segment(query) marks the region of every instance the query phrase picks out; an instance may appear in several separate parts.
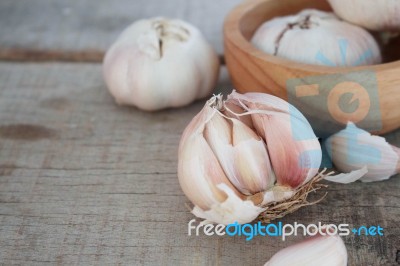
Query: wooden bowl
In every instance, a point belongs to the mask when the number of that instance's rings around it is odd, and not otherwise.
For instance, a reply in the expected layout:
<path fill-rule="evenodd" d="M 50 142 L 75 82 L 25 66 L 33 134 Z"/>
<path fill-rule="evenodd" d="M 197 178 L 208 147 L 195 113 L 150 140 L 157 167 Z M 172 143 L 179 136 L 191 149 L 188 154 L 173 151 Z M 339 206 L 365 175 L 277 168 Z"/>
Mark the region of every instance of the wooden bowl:
<path fill-rule="evenodd" d="M 311 65 L 296 62 L 264 53 L 251 44 L 250 40 L 255 31 L 262 23 L 275 17 L 295 14 L 306 8 L 313 8 L 326 11 L 331 11 L 329 4 L 324 0 L 247 0 L 229 13 L 224 24 L 224 42 L 226 63 L 233 83 L 236 89 L 241 92 L 263 92 L 278 96 L 288 101 L 297 107 L 309 120 L 317 134 L 321 137 L 334 133 L 349 121 L 356 122 L 358 126 L 379 134 L 390 132 L 400 127 L 400 61 L 370 66 L 348 67 L 335 67 Z M 346 102 L 353 107 L 344 111 L 341 105 Z"/>

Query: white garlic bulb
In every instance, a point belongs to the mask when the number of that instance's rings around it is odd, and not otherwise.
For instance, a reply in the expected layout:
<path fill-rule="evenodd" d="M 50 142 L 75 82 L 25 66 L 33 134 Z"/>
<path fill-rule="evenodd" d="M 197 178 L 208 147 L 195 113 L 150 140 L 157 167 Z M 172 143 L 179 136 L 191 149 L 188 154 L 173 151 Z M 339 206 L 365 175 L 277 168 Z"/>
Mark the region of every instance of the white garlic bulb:
<path fill-rule="evenodd" d="M 178 160 L 178 173 L 179 181 L 183 191 L 195 206 L 192 212 L 198 217 L 210 222 L 225 224 L 236 222 L 241 223 L 247 223 L 253 221 L 264 209 L 265 204 L 287 200 L 291 197 L 317 174 L 321 163 L 322 153 L 319 142 L 306 118 L 294 107 L 282 99 L 271 95 L 260 93 L 251 93 L 241 94 L 233 92 L 226 101 L 222 101 L 222 96 L 215 96 L 209 100 L 201 111 L 189 124 L 183 134 L 180 142 Z M 357 175 L 360 171 L 356 172 L 348 175 Z"/>
<path fill-rule="evenodd" d="M 324 143 L 329 156 L 336 168 L 342 172 L 348 172 L 364 168 L 367 170 L 364 176 L 362 176 L 359 180 L 364 182 L 368 182 L 385 180 L 396 174 L 400 173 L 400 149 L 387 143 L 383 137 L 370 135 L 370 133 L 362 129 L 356 127 L 353 123 L 349 122 L 346 128 L 328 138 Z M 349 180 L 350 183 L 356 180 Z"/>
<path fill-rule="evenodd" d="M 379 31 L 383 30 L 392 31 L 400 31 L 400 1 L 396 0 L 328 0 L 336 14 L 343 19 L 352 23 L 371 30 L 375 30 Z"/>
<path fill-rule="evenodd" d="M 154 18 L 137 21 L 124 30 L 114 44 L 110 47 L 105 56 L 103 66 L 103 75 L 110 91 L 118 104 L 134 105 L 141 109 L 151 111 L 171 107 L 178 107 L 186 105 L 197 99 L 205 97 L 210 94 L 217 81 L 219 70 L 219 59 L 215 52 L 198 29 L 186 22 L 174 19 Z"/>
<path fill-rule="evenodd" d="M 318 234 L 318 235 L 311 237 L 301 242 L 283 249 L 276 253 L 264 266 L 287 266 L 291 265 L 302 266 L 346 266 L 348 257 L 345 245 L 341 237 L 336 234 L 329 235 L 324 231 L 324 235 Z"/>
<path fill-rule="evenodd" d="M 334 14 L 310 9 L 306 9 L 296 15 L 281 17 L 276 18 L 266 22 L 257 29 L 251 41 L 257 48 L 266 53 L 303 63 L 330 66 L 351 66 L 377 64 L 381 62 L 381 54 L 377 43 L 370 33 L 359 27 L 343 21 L 339 20 Z"/>

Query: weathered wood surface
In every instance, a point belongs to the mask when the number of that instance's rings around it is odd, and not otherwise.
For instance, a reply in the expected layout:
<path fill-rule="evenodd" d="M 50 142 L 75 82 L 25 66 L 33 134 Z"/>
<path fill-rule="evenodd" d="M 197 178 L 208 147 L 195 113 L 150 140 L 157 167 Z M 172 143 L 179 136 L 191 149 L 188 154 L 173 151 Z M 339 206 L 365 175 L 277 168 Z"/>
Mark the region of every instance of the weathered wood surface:
<path fill-rule="evenodd" d="M 56 60 L 79 61 L 101 61 L 106 50 L 124 28 L 137 19 L 159 16 L 179 18 L 190 22 L 199 28 L 215 48 L 219 54 L 223 54 L 222 25 L 226 14 L 242 0 L 218 0 L 218 4 L 211 0 L 204 1 L 192 0 L 171 0 L 167 1 L 153 0 L 118 0 L 114 1 L 100 0 L 93 1 L 89 0 L 21 0 L 17 1 L 11 0 L 1 0 L 0 5 L 0 59 L 17 60 Z"/>
<path fill-rule="evenodd" d="M 259 236 L 247 243 L 243 237 L 187 236 L 187 224 L 193 217 L 185 206 L 189 202 L 180 189 L 176 175 L 178 142 L 182 131 L 191 118 L 201 109 L 203 101 L 184 108 L 154 113 L 145 113 L 133 108 L 117 106 L 107 92 L 100 74 L 101 67 L 96 64 L 36 64 L 0 63 L 0 262 L 5 264 L 40 265 L 48 264 L 69 265 L 87 264 L 156 265 L 263 265 L 275 252 L 289 244 L 299 241 L 303 237 L 291 237 L 284 242 L 277 238 Z M 322 203 L 301 210 L 280 220 L 285 223 L 301 222 L 305 224 L 321 222 L 346 223 L 357 226 L 364 225 L 381 225 L 385 230 L 385 237 L 348 236 L 344 238 L 349 254 L 349 265 L 395 265 L 396 256 L 400 247 L 399 201 L 400 177 L 388 181 L 371 184 L 358 183 L 349 185 L 330 184 L 329 193 Z M 224 69 L 218 88 L 227 91 L 231 87 Z M 389 137 L 390 142 L 400 144 L 400 131 Z"/>

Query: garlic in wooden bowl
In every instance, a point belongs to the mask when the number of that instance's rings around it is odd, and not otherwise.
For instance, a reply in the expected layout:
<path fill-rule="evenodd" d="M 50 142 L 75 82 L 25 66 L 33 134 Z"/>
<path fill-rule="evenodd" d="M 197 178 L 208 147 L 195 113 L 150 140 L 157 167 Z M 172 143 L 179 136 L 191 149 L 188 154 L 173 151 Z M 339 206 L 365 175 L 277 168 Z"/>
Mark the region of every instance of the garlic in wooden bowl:
<path fill-rule="evenodd" d="M 133 105 L 141 109 L 151 111 L 171 107 L 178 107 L 186 105 L 197 99 L 204 98 L 210 94 L 216 83 L 219 71 L 219 59 L 215 52 L 198 29 L 186 22 L 177 19 L 153 18 L 137 21 L 124 30 L 114 44 L 110 47 L 105 56 L 103 64 L 103 75 L 109 89 L 118 104 Z"/>
<path fill-rule="evenodd" d="M 234 92 L 225 101 L 219 96 L 212 97 L 200 112 L 187 126 L 181 138 L 178 159 L 178 178 L 183 191 L 195 206 L 192 213 L 208 222 L 227 224 L 235 222 L 248 223 L 259 217 L 262 221 L 268 221 L 282 216 L 308 204 L 306 200 L 308 192 L 321 188 L 317 181 L 324 177 L 318 173 L 321 162 L 322 154 L 319 142 L 306 118 L 294 107 L 282 99 L 271 95 L 260 93 L 241 94 Z M 348 176 L 356 176 L 363 173 L 355 171 Z"/>
<path fill-rule="evenodd" d="M 328 0 L 336 14 L 343 19 L 352 23 L 368 29 L 380 31 L 384 30 L 389 31 L 400 31 L 400 1 L 396 0 Z"/>
<path fill-rule="evenodd" d="M 381 54 L 377 43 L 370 33 L 359 27 L 340 20 L 332 13 L 311 9 L 306 9 L 295 15 L 279 17 L 266 22 L 259 27 L 255 33 L 251 41 L 256 47 L 266 53 L 303 63 L 330 66 L 352 66 L 377 64 L 381 63 Z"/>

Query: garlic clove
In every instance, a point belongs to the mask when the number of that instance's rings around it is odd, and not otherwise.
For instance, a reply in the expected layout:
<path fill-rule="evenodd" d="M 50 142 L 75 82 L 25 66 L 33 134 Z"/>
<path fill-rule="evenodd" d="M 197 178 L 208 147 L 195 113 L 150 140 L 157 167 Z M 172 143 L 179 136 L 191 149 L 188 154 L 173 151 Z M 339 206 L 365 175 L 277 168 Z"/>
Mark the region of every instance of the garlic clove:
<path fill-rule="evenodd" d="M 239 178 L 236 173 L 234 163 L 233 165 L 234 157 L 232 143 L 232 130 L 231 126 L 227 120 L 223 117 L 216 111 L 206 124 L 205 123 L 204 137 L 220 164 L 226 175 L 232 183 L 236 185 L 240 183 Z"/>
<path fill-rule="evenodd" d="M 351 122 L 349 122 L 346 128 L 328 138 L 325 142 L 325 146 L 332 161 L 338 170 L 345 172 L 350 172 L 362 168 L 366 165 L 368 172 L 359 180 L 366 182 L 385 180 L 398 173 L 399 156 L 398 149 L 386 142 L 385 138 L 378 136 L 374 136 L 364 130 L 359 128 Z"/>
<path fill-rule="evenodd" d="M 308 9 L 294 16 L 279 17 L 266 22 L 257 29 L 251 41 L 254 46 L 266 53 L 303 63 L 330 66 L 349 66 L 379 64 L 382 60 L 379 47 L 372 35 L 362 28 L 340 20 L 334 14 L 316 10 Z"/>
<path fill-rule="evenodd" d="M 238 120 L 234 119 L 229 123 L 227 119 L 217 112 L 216 112 L 211 119 L 207 122 L 205 127 L 204 136 L 221 165 L 227 177 L 240 192 L 246 195 L 251 195 L 265 190 L 272 186 L 275 180 L 271 169 L 269 160 L 265 145 L 261 139 L 249 128 L 244 124 Z"/>
<path fill-rule="evenodd" d="M 232 131 L 234 150 L 233 148 L 234 159 L 233 164 L 235 167 L 237 175 L 239 180 L 239 184 L 234 184 L 241 192 L 247 195 L 252 195 L 266 190 L 273 186 L 275 180 L 275 176 L 271 166 L 269 156 L 265 145 L 261 138 L 256 135 L 253 131 L 244 124 L 238 120 L 232 119 L 233 127 Z"/>
<path fill-rule="evenodd" d="M 278 251 L 264 266 L 286 266 L 290 265 L 303 266 L 347 266 L 347 251 L 343 240 L 337 235 L 320 235 L 320 234 L 309 238 L 301 242 Z"/>
<path fill-rule="evenodd" d="M 205 122 L 214 114 L 214 110 L 206 106 L 199 114 L 189 125 L 183 134 L 181 144 L 179 148 L 178 173 L 179 181 L 183 191 L 191 201 L 195 205 L 204 210 L 208 210 L 212 206 L 226 200 L 228 195 L 223 191 L 217 188 L 217 185 L 224 184 L 240 197 L 244 197 L 234 187 L 227 178 L 216 157 L 202 134 L 205 126 Z"/>
<path fill-rule="evenodd" d="M 264 137 L 272 165 L 278 184 L 295 188 L 306 182 L 317 174 L 322 158 L 322 153 L 319 142 L 306 118 L 294 107 L 280 98 L 270 95 L 259 93 L 247 93 L 243 95 L 234 92 L 228 97 L 237 100 L 247 107 L 252 117 L 253 123 L 259 135 Z"/>

